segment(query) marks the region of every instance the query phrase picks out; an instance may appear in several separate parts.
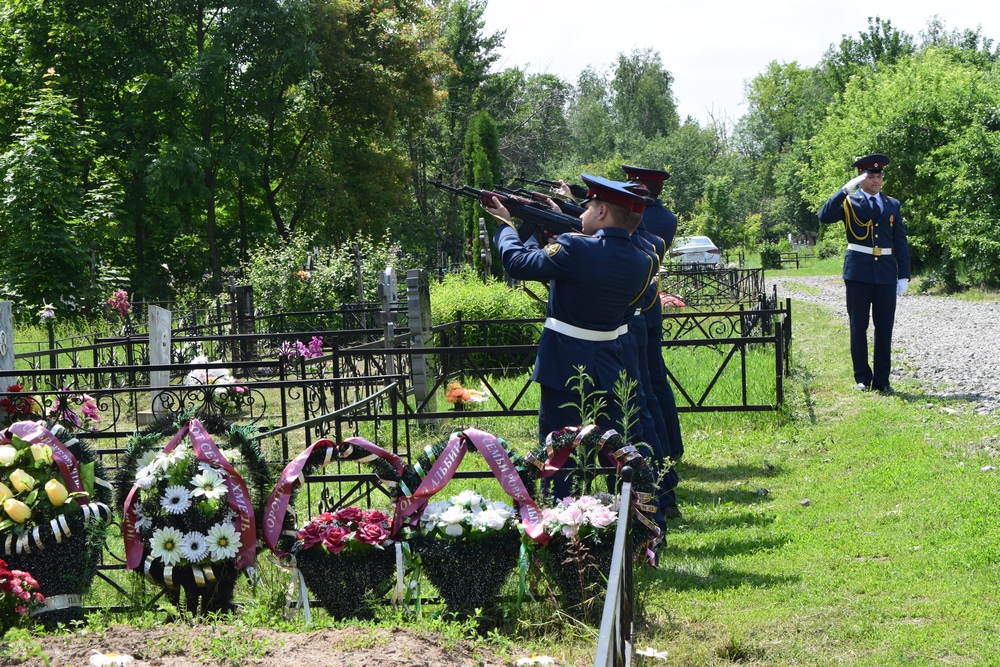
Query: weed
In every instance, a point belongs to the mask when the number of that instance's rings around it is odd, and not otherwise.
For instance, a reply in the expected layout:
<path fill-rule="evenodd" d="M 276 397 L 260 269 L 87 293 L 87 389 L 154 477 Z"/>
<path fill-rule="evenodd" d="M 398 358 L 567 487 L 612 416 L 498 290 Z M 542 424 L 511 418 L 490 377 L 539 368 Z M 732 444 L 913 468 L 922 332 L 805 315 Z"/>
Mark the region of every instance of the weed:
<path fill-rule="evenodd" d="M 18 664 L 32 658 L 37 658 L 47 667 L 51 665 L 50 659 L 43 649 L 41 643 L 25 628 L 11 628 L 6 632 L 0 645 L 0 657 L 11 660 L 13 664 Z"/>

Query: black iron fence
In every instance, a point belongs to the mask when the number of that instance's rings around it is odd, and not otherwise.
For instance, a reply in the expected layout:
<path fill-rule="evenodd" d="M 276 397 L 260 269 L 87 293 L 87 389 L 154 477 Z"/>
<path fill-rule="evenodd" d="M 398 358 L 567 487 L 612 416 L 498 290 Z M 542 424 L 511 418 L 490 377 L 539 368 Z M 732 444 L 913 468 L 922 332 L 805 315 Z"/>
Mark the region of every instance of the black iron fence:
<path fill-rule="evenodd" d="M 687 307 L 730 307 L 739 304 L 750 306 L 758 303 L 766 291 L 763 269 L 717 268 L 706 266 L 676 265 L 667 265 L 660 273 L 660 290 L 680 298 Z"/>

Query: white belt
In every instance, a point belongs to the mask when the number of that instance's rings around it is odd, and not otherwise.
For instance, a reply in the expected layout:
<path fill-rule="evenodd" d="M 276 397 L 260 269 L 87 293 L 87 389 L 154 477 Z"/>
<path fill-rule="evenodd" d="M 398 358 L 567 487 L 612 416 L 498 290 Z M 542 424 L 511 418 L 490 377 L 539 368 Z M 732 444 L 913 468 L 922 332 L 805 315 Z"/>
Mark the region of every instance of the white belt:
<path fill-rule="evenodd" d="M 847 249 L 853 251 L 876 256 L 888 255 L 892 254 L 892 247 L 877 247 L 879 246 L 872 247 L 849 243 L 847 245 Z"/>
<path fill-rule="evenodd" d="M 606 331 L 591 330 L 575 326 L 550 317 L 546 319 L 544 327 L 576 339 L 597 342 L 614 340 L 628 331 L 627 324 L 621 326 L 614 330 Z"/>
<path fill-rule="evenodd" d="M 634 313 L 634 316 L 639 316 L 642 314 L 642 310 L 639 308 L 637 308 Z"/>

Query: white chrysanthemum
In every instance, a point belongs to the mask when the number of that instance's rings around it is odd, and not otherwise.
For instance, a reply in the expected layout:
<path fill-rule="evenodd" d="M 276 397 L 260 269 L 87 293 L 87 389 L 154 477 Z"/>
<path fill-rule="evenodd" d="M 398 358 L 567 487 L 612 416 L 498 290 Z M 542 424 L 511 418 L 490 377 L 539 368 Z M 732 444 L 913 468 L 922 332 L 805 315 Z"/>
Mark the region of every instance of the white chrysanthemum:
<path fill-rule="evenodd" d="M 192 478 L 191 483 L 194 488 L 193 495 L 197 497 L 202 496 L 208 499 L 217 499 L 225 496 L 226 492 L 226 487 L 222 478 L 214 469 L 204 470 L 199 474 Z"/>
<path fill-rule="evenodd" d="M 180 549 L 183 539 L 183 534 L 177 529 L 170 527 L 165 527 L 154 531 L 151 541 L 151 552 L 153 557 L 162 559 L 165 565 L 176 565 L 181 561 L 182 557 Z"/>
<path fill-rule="evenodd" d="M 191 494 L 182 486 L 177 485 L 168 487 L 160 501 L 161 506 L 167 513 L 174 514 L 180 514 L 187 510 L 191 505 Z"/>
<path fill-rule="evenodd" d="M 137 469 L 141 469 L 147 466 L 152 462 L 157 459 L 159 452 L 151 449 L 144 452 L 136 461 Z"/>
<path fill-rule="evenodd" d="M 146 516 L 141 507 L 141 506 L 135 508 L 135 520 L 134 527 L 137 532 L 141 533 L 149 529 L 152 525 L 152 521 L 150 517 Z"/>
<path fill-rule="evenodd" d="M 136 486 L 144 490 L 149 490 L 155 485 L 158 480 L 158 475 L 147 466 L 137 472 L 135 482 Z"/>
<path fill-rule="evenodd" d="M 207 541 L 206 536 L 199 532 L 193 531 L 185 535 L 180 548 L 181 553 L 190 563 L 197 563 L 209 555 L 209 547 Z"/>
<path fill-rule="evenodd" d="M 519 667 L 524 667 L 534 665 L 539 665 L 543 667 L 547 667 L 555 665 L 555 659 L 549 656 L 542 656 L 534 655 L 532 656 L 518 659 L 515 664 Z"/>
<path fill-rule="evenodd" d="M 166 468 L 170 468 L 187 458 L 190 453 L 190 449 L 188 445 L 184 443 L 180 443 L 172 451 L 163 455 L 163 466 Z"/>
<path fill-rule="evenodd" d="M 232 524 L 224 524 L 220 523 L 213 526 L 209 531 L 206 539 L 213 561 L 218 561 L 235 557 L 239 549 L 242 545 L 240 537 Z"/>
<path fill-rule="evenodd" d="M 95 651 L 89 660 L 89 664 L 98 667 L 126 667 L 134 662 L 134 658 L 130 655 L 113 652 L 103 653 Z"/>
<path fill-rule="evenodd" d="M 459 495 L 451 497 L 451 502 L 454 504 L 463 506 L 470 509 L 475 506 L 479 506 L 483 499 L 481 495 L 474 491 L 467 489 L 458 494 Z"/>

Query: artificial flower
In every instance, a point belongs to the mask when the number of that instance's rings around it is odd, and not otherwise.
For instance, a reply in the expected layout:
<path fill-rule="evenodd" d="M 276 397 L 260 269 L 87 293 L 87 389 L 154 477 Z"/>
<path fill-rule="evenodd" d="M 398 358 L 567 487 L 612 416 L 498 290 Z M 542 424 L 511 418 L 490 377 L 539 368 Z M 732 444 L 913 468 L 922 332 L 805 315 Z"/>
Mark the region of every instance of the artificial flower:
<path fill-rule="evenodd" d="M 50 502 L 57 507 L 62 506 L 68 498 L 68 492 L 65 486 L 59 480 L 51 479 L 45 483 L 44 489 Z"/>
<path fill-rule="evenodd" d="M 52 463 L 53 461 L 52 454 L 52 450 L 49 445 L 33 444 L 29 448 L 35 462 Z"/>
<path fill-rule="evenodd" d="M 152 526 L 152 519 L 144 514 L 141 507 L 136 507 L 135 516 L 135 521 L 134 526 L 137 532 L 143 532 Z"/>
<path fill-rule="evenodd" d="M 198 562 L 205 558 L 209 553 L 209 547 L 205 535 L 196 531 L 186 533 L 180 547 L 180 551 L 182 556 L 191 562 Z"/>
<path fill-rule="evenodd" d="M 304 551 L 319 545 L 329 553 L 338 554 L 348 548 L 354 549 L 365 548 L 383 548 L 382 544 L 389 539 L 390 516 L 378 510 L 363 510 L 354 506 L 339 509 L 336 513 L 324 512 L 314 518 L 298 531 L 295 551 Z"/>
<path fill-rule="evenodd" d="M 18 456 L 18 450 L 9 445 L 0 445 L 0 465 L 5 466 L 10 466 Z"/>
<path fill-rule="evenodd" d="M 236 556 L 240 547 L 242 546 L 241 538 L 237 533 L 233 525 L 224 523 L 220 523 L 213 526 L 209 531 L 206 539 L 213 561 L 217 561 Z"/>
<path fill-rule="evenodd" d="M 470 512 L 460 505 L 456 504 L 451 506 L 438 517 L 438 525 L 443 528 L 446 534 L 453 537 L 458 537 L 462 535 L 464 530 L 462 524 L 467 517 L 472 516 Z"/>
<path fill-rule="evenodd" d="M 130 655 L 113 652 L 103 653 L 95 651 L 89 660 L 89 664 L 95 667 L 126 667 L 134 662 L 134 658 Z"/>
<path fill-rule="evenodd" d="M 162 509 L 170 514 L 179 515 L 186 511 L 191 506 L 191 494 L 183 486 L 175 485 L 169 487 L 165 490 L 160 502 Z"/>
<path fill-rule="evenodd" d="M 30 491 L 35 487 L 36 480 L 21 469 L 15 469 L 9 476 L 10 481 L 15 491 L 20 492 Z"/>
<path fill-rule="evenodd" d="M 0 501 L 5 500 L 14 496 L 14 493 L 4 483 L 0 482 Z"/>
<path fill-rule="evenodd" d="M 203 497 L 209 499 L 217 499 L 225 497 L 227 490 L 222 477 L 213 469 L 209 468 L 192 478 L 191 483 L 194 488 L 193 495 L 197 497 Z"/>
<path fill-rule="evenodd" d="M 31 509 L 23 502 L 15 498 L 7 498 L 3 504 L 3 508 L 8 517 L 17 523 L 24 523 L 31 515 Z"/>
<path fill-rule="evenodd" d="M 360 542 L 375 545 L 379 545 L 387 539 L 389 534 L 380 523 L 365 523 L 360 525 L 356 532 L 356 539 Z"/>
<path fill-rule="evenodd" d="M 635 653 L 642 656 L 647 657 L 664 660 L 668 659 L 668 651 L 658 651 L 650 647 L 645 648 L 636 650 Z"/>
<path fill-rule="evenodd" d="M 548 667 L 555 664 L 555 659 L 549 656 L 545 656 L 531 655 L 533 656 L 518 659 L 515 664 L 519 667 L 524 667 L 532 665 L 539 665 L 543 667 Z"/>
<path fill-rule="evenodd" d="M 183 542 L 184 536 L 179 530 L 169 526 L 158 529 L 154 532 L 151 539 L 151 553 L 153 557 L 162 559 L 165 565 L 176 565 L 182 560 L 181 546 Z"/>

